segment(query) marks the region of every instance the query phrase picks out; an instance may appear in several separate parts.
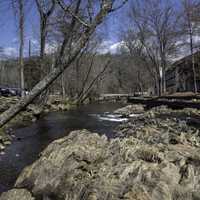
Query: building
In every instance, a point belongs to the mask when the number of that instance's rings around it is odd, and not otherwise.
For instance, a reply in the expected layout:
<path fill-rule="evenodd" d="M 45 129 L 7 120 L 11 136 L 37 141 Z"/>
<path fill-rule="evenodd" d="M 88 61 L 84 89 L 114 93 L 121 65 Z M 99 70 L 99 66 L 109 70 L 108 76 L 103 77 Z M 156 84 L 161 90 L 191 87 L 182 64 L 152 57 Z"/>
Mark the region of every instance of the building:
<path fill-rule="evenodd" d="M 183 58 L 175 62 L 166 72 L 166 89 L 168 93 L 183 92 L 194 91 L 194 79 L 192 65 L 192 56 L 190 55 L 188 56 Z M 196 72 L 197 88 L 199 92 L 200 90 L 200 51 L 194 54 L 195 72 Z"/>

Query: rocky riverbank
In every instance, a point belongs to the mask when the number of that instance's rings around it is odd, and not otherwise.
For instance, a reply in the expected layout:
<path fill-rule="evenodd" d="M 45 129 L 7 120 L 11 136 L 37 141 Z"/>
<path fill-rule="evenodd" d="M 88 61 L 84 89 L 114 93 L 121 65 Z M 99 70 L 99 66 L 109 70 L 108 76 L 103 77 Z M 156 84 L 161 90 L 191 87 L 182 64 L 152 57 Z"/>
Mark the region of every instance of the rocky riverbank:
<path fill-rule="evenodd" d="M 17 126 L 25 126 L 36 121 L 42 114 L 43 112 L 43 108 L 38 106 L 34 104 L 30 104 L 25 110 L 19 114 L 7 124 L 2 128 L 0 130 L 0 154 L 4 154 L 4 151 L 7 145 L 11 144 L 12 138 L 15 137 L 13 133 L 13 128 Z M 2 113 L 8 109 L 19 101 L 19 98 L 17 97 L 0 97 L 0 114 Z"/>
<path fill-rule="evenodd" d="M 75 106 L 67 99 L 65 100 L 59 96 L 50 96 L 46 104 L 42 106 L 40 106 L 36 103 L 30 104 L 25 110 L 18 114 L 18 115 L 2 128 L 0 130 L 0 155 L 5 153 L 4 152 L 6 146 L 11 144 L 12 138 L 15 137 L 13 129 L 18 126 L 26 126 L 38 120 L 43 115 L 53 111 L 65 111 L 70 109 Z M 19 101 L 19 97 L 2 97 L 1 95 L 0 100 L 0 114 L 7 110 L 8 109 Z"/>
<path fill-rule="evenodd" d="M 0 200 L 22 200 L 20 199 L 35 200 L 40 199 L 47 200 L 77 200 L 84 199 L 91 200 L 104 199 L 115 200 L 119 199 L 140 200 L 200 200 L 200 139 L 198 125 L 200 111 L 192 109 L 176 110 L 167 109 L 166 107 L 160 107 L 144 112 L 144 110 L 134 105 L 133 113 L 129 113 L 129 121 L 121 124 L 116 131 L 116 138 L 110 140 L 105 136 L 101 136 L 96 133 L 92 133 L 86 130 L 74 131 L 68 136 L 53 142 L 42 152 L 40 158 L 30 166 L 26 167 L 21 174 L 16 182 L 14 189 L 2 194 Z M 130 106 L 117 111 L 118 115 L 123 109 L 123 113 L 131 110 Z"/>

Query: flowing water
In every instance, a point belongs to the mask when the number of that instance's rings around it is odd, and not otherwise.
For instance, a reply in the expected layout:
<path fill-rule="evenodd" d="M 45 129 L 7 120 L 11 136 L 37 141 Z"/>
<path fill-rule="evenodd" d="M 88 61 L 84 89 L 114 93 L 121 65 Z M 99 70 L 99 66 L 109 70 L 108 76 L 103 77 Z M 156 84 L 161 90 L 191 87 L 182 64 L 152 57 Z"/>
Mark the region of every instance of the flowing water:
<path fill-rule="evenodd" d="M 70 131 L 74 130 L 83 129 L 87 129 L 91 131 L 106 135 L 111 138 L 115 136 L 114 130 L 117 125 L 122 122 L 128 120 L 113 114 L 113 111 L 123 106 L 122 104 L 93 104 L 91 105 L 83 106 L 77 109 L 65 112 L 56 112 L 50 113 L 46 116 L 30 126 L 22 128 L 15 130 L 16 137 L 13 142 L 6 150 L 4 155 L 0 155 L 0 193 L 9 189 L 12 188 L 18 176 L 24 167 L 34 162 L 38 157 L 40 153 L 48 144 L 54 140 L 68 135 Z"/>

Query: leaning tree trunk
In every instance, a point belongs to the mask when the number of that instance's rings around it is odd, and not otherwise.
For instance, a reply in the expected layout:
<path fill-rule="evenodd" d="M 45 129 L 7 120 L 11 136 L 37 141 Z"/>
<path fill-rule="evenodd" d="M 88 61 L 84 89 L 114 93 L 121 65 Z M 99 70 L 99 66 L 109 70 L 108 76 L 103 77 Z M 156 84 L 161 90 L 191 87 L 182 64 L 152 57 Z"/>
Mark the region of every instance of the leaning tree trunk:
<path fill-rule="evenodd" d="M 94 19 L 93 23 L 89 26 L 86 29 L 82 34 L 82 35 L 75 45 L 72 47 L 71 51 L 71 55 L 62 66 L 61 62 L 56 62 L 55 67 L 55 69 L 51 72 L 42 80 L 35 86 L 28 96 L 26 96 L 23 98 L 15 105 L 10 108 L 2 114 L 0 116 L 0 127 L 1 127 L 11 120 L 13 118 L 28 105 L 38 96 L 46 89 L 62 74 L 65 69 L 69 67 L 71 63 L 75 60 L 78 55 L 83 47 L 85 46 L 88 41 L 90 37 L 94 32 L 97 26 L 102 23 L 102 22 L 109 12 L 112 12 L 112 1 L 104 1 L 103 6 L 102 4 L 101 9 Z M 61 61 L 62 57 L 59 57 L 58 61 Z"/>

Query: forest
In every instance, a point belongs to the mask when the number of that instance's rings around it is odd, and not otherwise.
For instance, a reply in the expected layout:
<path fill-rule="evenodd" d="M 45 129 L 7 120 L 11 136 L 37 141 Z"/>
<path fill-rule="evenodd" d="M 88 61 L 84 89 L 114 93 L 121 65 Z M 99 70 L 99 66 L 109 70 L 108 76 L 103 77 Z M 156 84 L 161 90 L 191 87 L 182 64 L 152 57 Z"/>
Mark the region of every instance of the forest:
<path fill-rule="evenodd" d="M 0 111 L 0 195 L 0 200 L 102 200 L 134 199 L 143 200 L 195 200 L 200 199 L 199 188 L 200 179 L 199 166 L 200 159 L 199 155 L 200 139 L 199 135 L 200 113 L 200 0 L 0 0 Z"/>
<path fill-rule="evenodd" d="M 115 17 L 119 12 L 119 17 L 115 32 L 110 34 L 114 35 L 116 42 L 111 45 L 107 40 L 106 35 L 102 30 L 109 31 L 109 17 L 105 19 L 103 24 L 92 35 L 86 45 L 72 62 L 70 68 L 65 70 L 63 74 L 57 82 L 56 91 L 63 95 L 67 95 L 73 98 L 80 95 L 81 90 L 93 80 L 96 79 L 91 87 L 91 93 L 123 93 L 146 92 L 150 89 L 155 95 L 160 95 L 166 92 L 166 70 L 176 61 L 188 55 L 192 55 L 199 50 L 199 1 L 170 1 L 166 2 L 161 0 L 157 1 L 136 1 L 129 2 L 118 11 L 110 15 Z M 59 4 L 55 1 L 35 1 L 31 0 L 26 2 L 14 0 L 1 1 L 2 13 L 9 9 L 14 20 L 16 32 L 17 47 L 15 55 L 6 55 L 6 47 L 1 47 L 1 57 L 2 63 L 0 81 L 2 85 L 21 88 L 23 91 L 26 87 L 29 91 L 44 77 L 51 72 L 52 68 L 56 64 L 63 41 L 66 35 L 69 41 L 66 45 L 65 57 L 68 51 L 71 52 L 71 46 L 74 41 L 78 41 L 83 28 L 87 27 L 84 21 L 91 21 L 95 14 L 96 5 L 80 5 L 78 11 L 79 21 L 76 17 L 76 26 L 73 33 L 71 32 L 70 21 L 72 17 L 69 12 L 66 15 L 65 7 L 70 7 L 74 10 L 77 2 L 60 2 Z M 193 74 L 194 93 L 198 91 L 198 75 L 196 72 L 194 58 L 192 60 L 191 70 Z M 14 66 L 16 73 L 9 77 L 11 71 L 9 65 Z M 37 20 L 32 29 L 28 28 L 32 20 Z M 28 9 L 33 9 L 34 16 L 28 13 Z M 120 9 L 120 2 L 115 2 Z M 108 49 L 114 47 L 114 52 Z M 122 1 L 122 5 L 126 3 L 126 1 Z M 1 21 L 5 20 L 3 16 Z"/>

